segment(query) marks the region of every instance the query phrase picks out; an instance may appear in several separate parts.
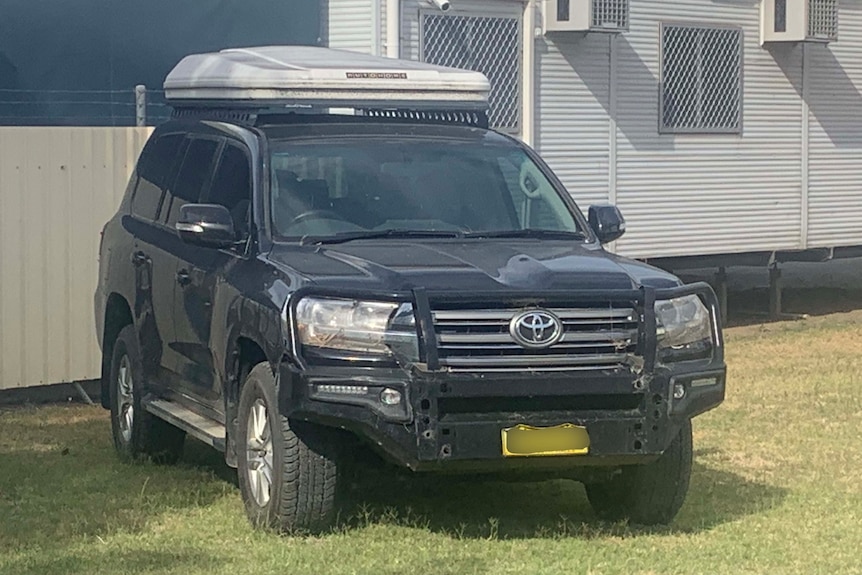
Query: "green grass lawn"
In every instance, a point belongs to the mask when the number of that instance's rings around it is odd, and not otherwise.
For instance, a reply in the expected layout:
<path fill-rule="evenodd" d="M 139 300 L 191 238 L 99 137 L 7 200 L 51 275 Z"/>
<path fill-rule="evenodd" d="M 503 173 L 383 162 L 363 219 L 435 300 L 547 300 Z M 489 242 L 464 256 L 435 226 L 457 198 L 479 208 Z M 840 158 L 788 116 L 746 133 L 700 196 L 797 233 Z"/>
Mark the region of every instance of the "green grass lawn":
<path fill-rule="evenodd" d="M 647 530 L 600 522 L 593 516 L 580 484 L 561 481 L 526 484 L 467 481 L 435 477 L 417 481 L 391 477 L 368 486 L 364 504 L 347 509 L 337 530 L 318 537 L 282 537 L 249 529 L 233 474 L 210 449 L 189 441 L 183 462 L 177 467 L 119 463 L 113 451 L 107 413 L 97 408 L 65 406 L 0 410 L 0 573 L 13 575 L 74 573 L 281 574 L 375 573 L 380 574 L 723 573 L 829 574 L 862 573 L 862 311 L 793 322 L 728 329 L 729 392 L 725 405 L 695 421 L 696 460 L 688 500 L 672 527 Z"/>

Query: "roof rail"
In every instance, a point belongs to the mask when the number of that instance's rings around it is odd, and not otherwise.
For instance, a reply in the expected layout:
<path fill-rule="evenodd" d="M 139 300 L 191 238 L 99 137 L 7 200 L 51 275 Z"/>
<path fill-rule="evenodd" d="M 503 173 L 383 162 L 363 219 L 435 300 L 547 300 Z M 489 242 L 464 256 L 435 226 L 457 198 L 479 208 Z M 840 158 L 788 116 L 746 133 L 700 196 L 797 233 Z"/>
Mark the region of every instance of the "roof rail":
<path fill-rule="evenodd" d="M 399 109 L 364 109 L 338 110 L 338 114 L 327 110 L 312 109 L 297 111 L 287 111 L 283 109 L 264 108 L 260 109 L 209 108 L 199 107 L 179 107 L 174 109 L 172 119 L 202 120 L 221 121 L 251 126 L 322 121 L 334 122 L 345 121 L 373 121 L 389 123 L 438 124 L 458 125 L 484 128 L 488 128 L 488 117 L 486 111 L 472 110 L 421 110 Z"/>
<path fill-rule="evenodd" d="M 418 123 L 467 125 L 484 128 L 488 128 L 488 117 L 486 111 L 464 110 L 403 110 L 367 109 L 361 111 L 363 116 L 388 120 L 401 120 Z"/>
<path fill-rule="evenodd" d="M 175 107 L 172 112 L 171 119 L 207 120 L 231 122 L 246 125 L 254 125 L 258 115 L 254 110 L 240 110 L 225 108 L 179 108 Z"/>

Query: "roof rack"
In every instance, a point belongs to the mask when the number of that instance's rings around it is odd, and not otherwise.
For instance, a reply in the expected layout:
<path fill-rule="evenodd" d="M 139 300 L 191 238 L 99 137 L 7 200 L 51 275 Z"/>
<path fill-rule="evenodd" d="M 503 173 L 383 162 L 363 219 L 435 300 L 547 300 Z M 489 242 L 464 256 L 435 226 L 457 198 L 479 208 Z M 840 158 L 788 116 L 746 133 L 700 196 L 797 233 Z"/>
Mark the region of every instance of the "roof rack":
<path fill-rule="evenodd" d="M 490 86 L 486 77 L 478 72 L 373 56 L 340 50 L 306 46 L 270 46 L 251 48 L 229 49 L 218 52 L 186 56 L 169 74 L 164 83 L 166 100 L 177 109 L 197 108 L 220 109 L 260 113 L 265 110 L 287 112 L 318 111 L 341 107 L 363 110 L 385 110 L 422 111 L 438 113 L 445 111 L 487 111 Z"/>
<path fill-rule="evenodd" d="M 488 128 L 488 117 L 486 111 L 468 110 L 421 110 L 399 109 L 362 109 L 340 110 L 335 115 L 329 110 L 303 110 L 299 112 L 282 109 L 244 109 L 193 107 L 174 108 L 172 119 L 205 120 L 237 123 L 249 126 L 256 126 L 307 122 L 313 120 L 335 122 L 354 121 L 362 119 L 390 123 L 453 124 L 484 128 Z"/>

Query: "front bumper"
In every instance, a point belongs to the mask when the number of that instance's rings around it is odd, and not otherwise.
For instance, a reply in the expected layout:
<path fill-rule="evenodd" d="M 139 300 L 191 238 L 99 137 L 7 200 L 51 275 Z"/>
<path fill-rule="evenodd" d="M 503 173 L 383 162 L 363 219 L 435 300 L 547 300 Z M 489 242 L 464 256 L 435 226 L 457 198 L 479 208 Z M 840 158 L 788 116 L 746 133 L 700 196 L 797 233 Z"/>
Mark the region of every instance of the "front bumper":
<path fill-rule="evenodd" d="M 618 465 L 643 462 L 662 453 L 686 420 L 717 405 L 724 399 L 725 373 L 723 369 L 674 374 L 666 373 L 653 378 L 647 389 L 635 390 L 634 377 L 622 374 L 528 374 L 489 378 L 415 372 L 409 375 L 399 370 L 363 375 L 358 380 L 369 387 L 368 401 L 376 400 L 375 391 L 388 387 L 403 390 L 405 413 L 386 412 L 390 407 L 373 408 L 364 404 L 365 398 L 330 398 L 315 391 L 321 385 L 357 384 L 357 376 L 352 370 L 330 369 L 301 372 L 285 361 L 279 371 L 280 409 L 284 415 L 348 430 L 376 445 L 390 460 L 415 470 L 434 469 L 457 471 L 474 471 L 539 467 Z M 564 457 L 507 458 L 502 455 L 501 429 L 520 424 L 545 427 L 566 423 L 585 426 L 591 439 L 588 455 Z M 671 396 L 674 382 L 688 386 L 684 399 L 676 400 Z"/>
<path fill-rule="evenodd" d="M 345 429 L 376 446 L 389 460 L 412 469 L 458 472 L 559 470 L 644 463 L 656 458 L 666 449 L 685 421 L 722 403 L 725 393 L 725 369 L 720 328 L 716 323 L 716 344 L 712 359 L 682 362 L 671 367 L 646 360 L 642 368 L 622 367 L 611 369 L 577 371 L 457 372 L 432 366 L 426 361 L 409 369 L 341 366 L 316 367 L 285 359 L 278 369 L 280 412 L 289 417 Z M 565 423 L 585 427 L 591 442 L 585 455 L 524 457 L 504 457 L 501 430 L 522 424 L 538 427 L 552 427 Z M 400 390 L 403 402 L 395 406 L 386 405 L 378 398 L 384 388 Z M 364 393 L 352 395 L 332 393 L 343 386 L 360 386 Z M 647 354 L 655 354 L 654 342 L 645 341 L 642 346 Z M 717 323 L 714 295 L 710 290 L 707 298 Z M 678 287 L 670 298 L 693 290 Z M 674 389 L 685 391 L 680 399 L 674 399 Z"/>

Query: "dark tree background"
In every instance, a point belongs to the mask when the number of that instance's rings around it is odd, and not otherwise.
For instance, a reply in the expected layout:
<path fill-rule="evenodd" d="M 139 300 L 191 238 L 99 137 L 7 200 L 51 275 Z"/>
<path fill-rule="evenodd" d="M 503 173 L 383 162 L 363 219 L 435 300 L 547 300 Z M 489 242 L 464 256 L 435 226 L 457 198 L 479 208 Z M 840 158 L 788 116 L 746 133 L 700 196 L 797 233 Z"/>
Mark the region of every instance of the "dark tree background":
<path fill-rule="evenodd" d="M 126 125 L 134 121 L 133 93 L 135 84 L 143 84 L 153 90 L 160 90 L 166 73 L 186 54 L 232 47 L 272 44 L 317 44 L 319 29 L 319 0 L 0 0 L 0 124 L 61 124 Z M 151 94 L 151 116 L 163 115 L 168 111 L 159 105 L 160 94 Z"/>

